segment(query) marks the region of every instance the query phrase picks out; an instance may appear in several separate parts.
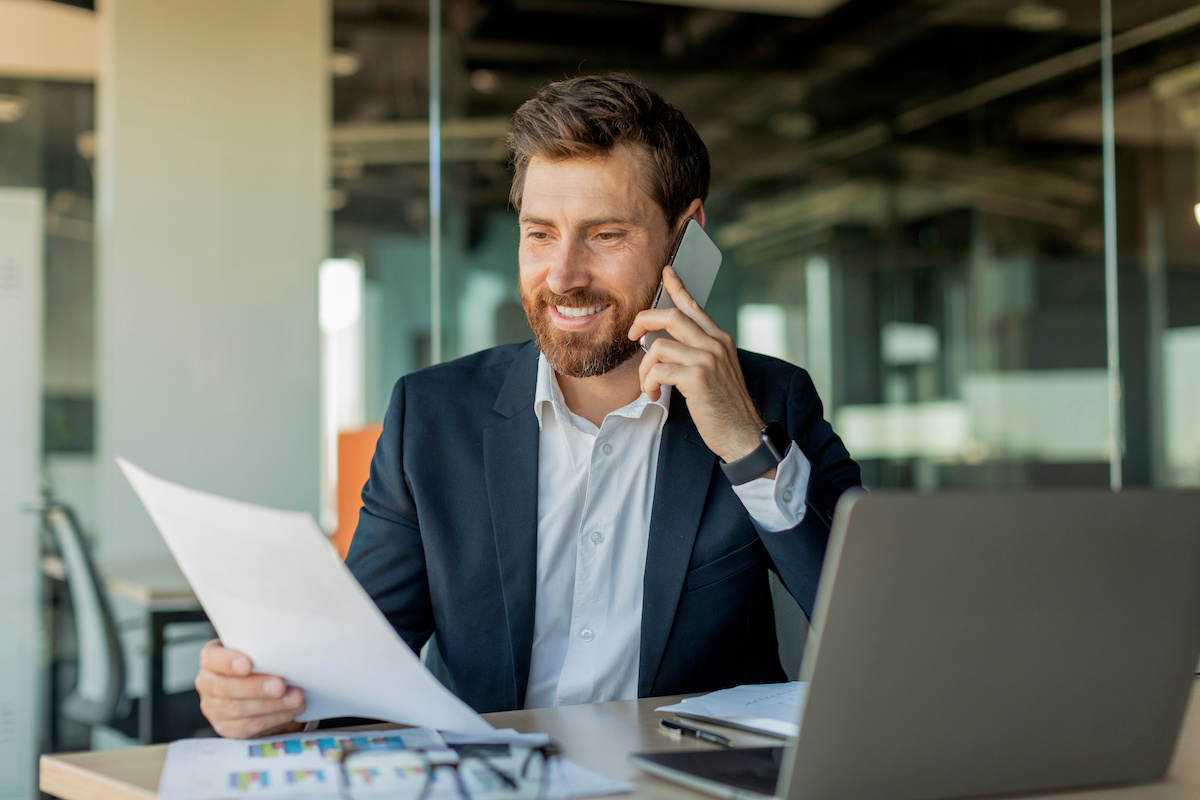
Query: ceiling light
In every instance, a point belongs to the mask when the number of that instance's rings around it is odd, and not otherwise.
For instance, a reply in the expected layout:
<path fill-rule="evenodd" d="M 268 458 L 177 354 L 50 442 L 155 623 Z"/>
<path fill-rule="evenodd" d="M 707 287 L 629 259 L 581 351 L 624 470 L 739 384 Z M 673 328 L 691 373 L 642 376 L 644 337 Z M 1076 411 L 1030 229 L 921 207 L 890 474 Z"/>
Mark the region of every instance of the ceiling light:
<path fill-rule="evenodd" d="M 1060 29 L 1066 24 L 1067 16 L 1063 10 L 1054 6 L 1038 3 L 1029 3 L 1014 7 L 1006 15 L 1006 20 L 1008 24 L 1015 28 L 1029 32 L 1042 33 Z"/>
<path fill-rule="evenodd" d="M 1194 214 L 1198 224 L 1200 224 L 1200 203 L 1196 203 L 1194 207 Z"/>
<path fill-rule="evenodd" d="M 478 92 L 482 94 L 490 94 L 495 92 L 499 86 L 499 79 L 497 75 L 494 71 L 486 69 L 476 69 L 471 72 L 469 77 L 470 85 Z"/>
<path fill-rule="evenodd" d="M 354 75 L 361 69 L 362 59 L 358 54 L 350 50 L 342 49 L 333 49 L 329 55 L 328 63 L 330 73 L 335 77 L 342 78 Z"/>
<path fill-rule="evenodd" d="M 18 121 L 25 115 L 28 105 L 28 99 L 17 95 L 0 94 L 0 123 L 12 123 Z"/>

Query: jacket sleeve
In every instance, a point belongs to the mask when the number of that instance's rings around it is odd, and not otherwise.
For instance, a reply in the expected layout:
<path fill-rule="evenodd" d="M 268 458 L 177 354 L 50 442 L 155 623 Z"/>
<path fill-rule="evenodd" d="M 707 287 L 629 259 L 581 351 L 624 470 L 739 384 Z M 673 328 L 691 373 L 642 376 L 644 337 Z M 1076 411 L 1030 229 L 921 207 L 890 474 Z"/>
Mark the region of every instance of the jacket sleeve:
<path fill-rule="evenodd" d="M 346 564 L 397 632 L 414 651 L 418 652 L 433 632 L 434 625 L 424 551 L 416 508 L 404 470 L 405 386 L 403 377 L 395 385 L 372 461 L 368 480 L 363 489 L 358 523 L 346 560 Z"/>
<path fill-rule="evenodd" d="M 771 533 L 755 524 L 783 583 L 810 618 L 833 516 L 838 501 L 845 490 L 862 485 L 859 466 L 851 458 L 841 440 L 824 417 L 822 403 L 806 370 L 796 368 L 790 380 L 783 415 L 779 420 L 811 464 L 806 501 L 807 509 L 803 520 L 796 527 Z"/>

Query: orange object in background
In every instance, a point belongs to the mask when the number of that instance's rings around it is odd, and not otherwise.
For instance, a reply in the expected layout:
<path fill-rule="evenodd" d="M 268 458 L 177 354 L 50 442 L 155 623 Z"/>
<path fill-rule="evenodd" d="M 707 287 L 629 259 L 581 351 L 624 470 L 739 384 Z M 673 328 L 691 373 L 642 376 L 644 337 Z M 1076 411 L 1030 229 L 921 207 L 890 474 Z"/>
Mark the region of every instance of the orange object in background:
<path fill-rule="evenodd" d="M 357 430 L 345 431 L 339 434 L 337 451 L 338 467 L 338 480 L 336 490 L 338 525 L 331 539 L 344 561 L 347 554 L 358 522 L 361 505 L 361 491 L 369 476 L 369 467 L 377 442 L 382 430 L 382 422 Z"/>

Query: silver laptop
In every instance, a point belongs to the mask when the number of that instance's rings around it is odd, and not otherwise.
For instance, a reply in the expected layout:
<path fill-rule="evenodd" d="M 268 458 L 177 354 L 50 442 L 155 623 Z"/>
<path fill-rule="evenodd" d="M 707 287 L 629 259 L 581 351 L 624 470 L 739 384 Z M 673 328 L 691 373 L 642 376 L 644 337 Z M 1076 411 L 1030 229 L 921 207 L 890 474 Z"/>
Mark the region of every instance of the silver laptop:
<path fill-rule="evenodd" d="M 843 498 L 834 519 L 802 671 L 810 680 L 798 737 L 785 747 L 637 754 L 633 760 L 649 772 L 713 793 L 731 797 L 775 796 L 789 800 L 924 800 L 1151 781 L 1162 778 L 1171 760 L 1200 656 L 1200 491 L 1033 491 L 935 493 L 855 493 Z"/>

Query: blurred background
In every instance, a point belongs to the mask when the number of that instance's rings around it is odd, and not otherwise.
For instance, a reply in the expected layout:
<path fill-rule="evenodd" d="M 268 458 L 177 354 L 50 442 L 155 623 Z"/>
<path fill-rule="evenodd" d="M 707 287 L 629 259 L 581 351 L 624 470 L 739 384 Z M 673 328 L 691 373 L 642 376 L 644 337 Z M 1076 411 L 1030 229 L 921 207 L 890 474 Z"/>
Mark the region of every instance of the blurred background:
<path fill-rule="evenodd" d="M 714 164 L 708 228 L 726 256 L 708 310 L 742 347 L 784 357 L 810 370 L 832 421 L 872 487 L 1200 486 L 1200 180 L 1200 5 L 1176 0 L 200 0 L 0 0 L 0 574 L 6 647 L 0 664 L 0 798 L 31 796 L 36 749 L 122 744 L 55 710 L 76 679 L 58 618 L 71 610 L 42 558 L 56 547 L 31 505 L 40 497 L 70 506 L 101 567 L 163 560 L 164 546 L 111 461 L 118 454 L 169 479 L 261 504 L 312 511 L 342 542 L 355 523 L 362 470 L 395 379 L 422 366 L 530 336 L 516 291 L 517 228 L 503 136 L 513 110 L 546 82 L 580 74 L 631 71 L 684 112 L 708 143 Z M 161 677 L 171 691 L 191 684 L 200 634 L 167 652 L 164 677 L 142 665 L 148 633 L 134 625 L 146 604 L 111 602 L 128 657 L 125 694 L 136 698 Z"/>

